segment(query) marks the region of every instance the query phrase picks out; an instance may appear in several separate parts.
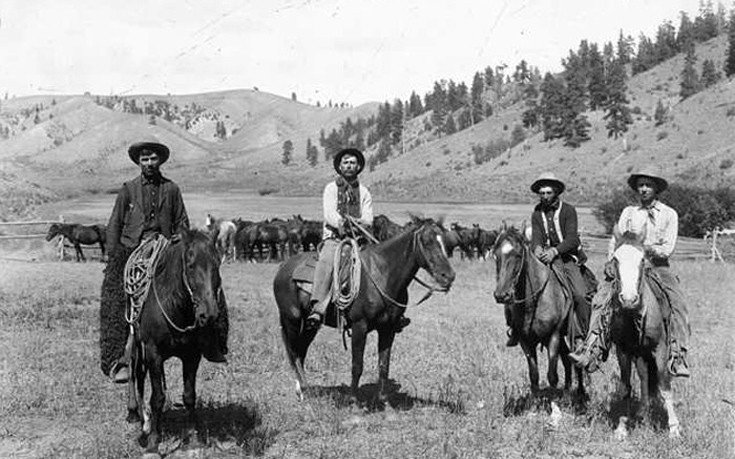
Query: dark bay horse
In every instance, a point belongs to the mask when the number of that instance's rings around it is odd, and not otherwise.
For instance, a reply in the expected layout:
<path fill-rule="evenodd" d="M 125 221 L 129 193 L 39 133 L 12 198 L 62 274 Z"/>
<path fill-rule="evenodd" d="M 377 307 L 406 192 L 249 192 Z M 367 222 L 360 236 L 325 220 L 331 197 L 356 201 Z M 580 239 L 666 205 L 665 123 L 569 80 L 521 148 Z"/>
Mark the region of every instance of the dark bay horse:
<path fill-rule="evenodd" d="M 512 327 L 519 341 L 527 360 L 532 393 L 536 394 L 539 389 L 539 376 L 537 356 L 537 348 L 539 344 L 546 346 L 548 353 L 548 365 L 547 378 L 551 387 L 556 387 L 559 381 L 557 372 L 558 358 L 561 357 L 565 373 L 565 389 L 571 389 L 571 376 L 572 366 L 569 357 L 569 349 L 564 340 L 567 329 L 567 311 L 565 307 L 565 296 L 562 285 L 552 270 L 533 255 L 528 241 L 525 235 L 525 227 L 520 231 L 513 227 L 503 227 L 495 242 L 493 249 L 493 255 L 496 260 L 496 275 L 497 283 L 494 295 L 496 301 L 509 307 L 513 316 Z M 577 387 L 578 393 L 584 393 L 583 378 L 582 371 L 575 368 L 578 383 Z"/>
<path fill-rule="evenodd" d="M 391 350 L 395 335 L 395 327 L 405 308 L 408 298 L 407 288 L 420 268 L 426 270 L 443 291 L 448 291 L 456 276 L 446 256 L 442 239 L 443 230 L 439 224 L 430 219 L 422 220 L 415 218 L 413 230 L 402 233 L 387 241 L 363 248 L 360 253 L 361 267 L 360 288 L 349 310 L 347 319 L 351 325 L 352 371 L 352 382 L 351 387 L 353 400 L 357 399 L 359 382 L 363 369 L 363 356 L 367 334 L 374 329 L 378 334 L 379 368 L 379 400 L 384 400 L 388 381 Z M 274 295 L 279 309 L 282 337 L 290 364 L 296 374 L 297 382 L 296 386 L 298 397 L 303 398 L 302 389 L 306 387 L 304 361 L 309 347 L 319 329 L 304 330 L 304 322 L 309 313 L 310 294 L 298 286 L 293 277 L 294 270 L 314 254 L 302 253 L 291 258 L 281 265 L 274 279 Z"/>
<path fill-rule="evenodd" d="M 220 257 L 213 241 L 206 233 L 196 230 L 183 232 L 180 241 L 171 243 L 162 251 L 140 315 L 132 357 L 133 376 L 128 385 L 128 422 L 141 422 L 140 443 L 151 453 L 156 453 L 160 440 L 163 407 L 165 399 L 164 362 L 171 357 L 178 357 L 183 362 L 184 403 L 190 423 L 187 440 L 198 424 L 195 411 L 196 395 L 196 375 L 204 347 L 208 345 L 207 340 L 211 338 L 211 326 L 218 315 L 221 296 Z M 146 373 L 151 377 L 150 417 L 143 406 Z"/>
<path fill-rule="evenodd" d="M 105 255 L 106 229 L 104 225 L 93 225 L 87 226 L 79 224 L 73 224 L 53 223 L 50 227 L 46 237 L 46 241 L 50 241 L 58 235 L 62 235 L 74 245 L 77 261 L 86 261 L 80 244 L 89 245 L 100 244 L 102 260 Z"/>
<path fill-rule="evenodd" d="M 643 236 L 628 232 L 617 238 L 618 244 L 613 256 L 613 262 L 617 267 L 618 276 L 614 284 L 618 286 L 613 292 L 613 313 L 610 332 L 612 340 L 615 344 L 619 366 L 626 410 L 625 416 L 620 417 L 616 431 L 617 438 L 624 438 L 627 434 L 627 421 L 632 411 L 631 397 L 632 393 L 631 376 L 631 367 L 634 362 L 640 382 L 640 394 L 643 418 L 648 419 L 651 396 L 655 398 L 660 397 L 668 418 L 669 437 L 676 438 L 680 436 L 679 421 L 675 412 L 671 384 L 672 377 L 668 370 L 669 342 L 664 318 L 665 314 L 658 295 L 654 294 L 656 284 L 655 275 L 645 259 L 642 243 Z"/>

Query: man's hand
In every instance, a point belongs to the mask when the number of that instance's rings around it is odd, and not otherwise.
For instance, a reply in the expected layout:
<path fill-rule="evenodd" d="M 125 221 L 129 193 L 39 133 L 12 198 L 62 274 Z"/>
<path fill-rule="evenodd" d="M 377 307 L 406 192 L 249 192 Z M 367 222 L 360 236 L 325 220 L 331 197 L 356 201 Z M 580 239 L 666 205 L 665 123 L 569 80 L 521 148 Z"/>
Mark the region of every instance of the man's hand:
<path fill-rule="evenodd" d="M 170 241 L 172 243 L 177 243 L 181 241 L 182 240 L 182 236 L 181 233 L 175 233 L 171 236 Z"/>
<path fill-rule="evenodd" d="M 609 260 L 611 261 L 606 262 L 604 266 L 603 271 L 604 275 L 607 280 L 612 280 L 616 277 L 617 273 L 617 269 L 614 260 Z"/>
<path fill-rule="evenodd" d="M 552 248 L 547 249 L 543 250 L 539 257 L 539 258 L 542 262 L 546 264 L 550 264 L 553 260 L 555 258 L 558 256 L 558 251 L 557 249 L 552 247 Z"/>

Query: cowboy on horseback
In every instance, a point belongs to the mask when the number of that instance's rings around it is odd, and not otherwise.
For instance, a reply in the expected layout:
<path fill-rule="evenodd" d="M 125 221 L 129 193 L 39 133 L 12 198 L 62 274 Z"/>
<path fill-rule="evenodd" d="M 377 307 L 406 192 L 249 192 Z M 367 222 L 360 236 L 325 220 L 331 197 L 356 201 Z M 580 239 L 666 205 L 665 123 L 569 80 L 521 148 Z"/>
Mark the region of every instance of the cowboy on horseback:
<path fill-rule="evenodd" d="M 536 258 L 548 265 L 566 279 L 565 283 L 570 288 L 575 314 L 569 317 L 576 317 L 575 336 L 569 336 L 573 343 L 576 339 L 581 342 L 585 338 L 586 327 L 589 322 L 590 304 L 588 293 L 590 289 L 582 272 L 582 266 L 586 260 L 578 232 L 578 221 L 576 209 L 571 205 L 561 200 L 560 196 L 565 190 L 565 184 L 551 173 L 543 173 L 531 184 L 531 190 L 539 196 L 539 204 L 535 207 L 531 217 L 532 231 L 531 248 Z M 519 340 L 511 326 L 513 321 L 511 304 L 505 307 L 507 325 L 509 325 L 507 347 L 517 346 Z"/>
<path fill-rule="evenodd" d="M 125 291 L 125 271 L 126 263 L 135 250 L 146 241 L 162 236 L 168 240 L 176 241 L 176 234 L 189 227 L 189 221 L 179 187 L 171 180 L 161 175 L 160 166 L 168 160 L 170 153 L 169 148 L 163 144 L 151 142 L 134 143 L 128 150 L 129 158 L 141 168 L 140 176 L 123 184 L 118 193 L 107 227 L 106 239 L 109 245 L 109 260 L 105 270 L 101 293 L 100 330 L 101 370 L 116 383 L 126 383 L 130 376 L 129 365 L 132 340 L 126 318 L 128 298 Z M 221 326 L 218 331 L 219 345 L 212 345 L 205 357 L 212 361 L 225 362 L 227 331 L 226 326 Z"/>
<path fill-rule="evenodd" d="M 638 194 L 639 204 L 626 207 L 622 212 L 616 227 L 622 235 L 627 231 L 639 234 L 645 234 L 644 244 L 645 256 L 663 289 L 671 307 L 671 323 L 669 336 L 670 354 L 667 365 L 670 373 L 675 376 L 688 377 L 690 373 L 686 359 L 690 330 L 686 303 L 680 288 L 678 277 L 671 271 L 669 260 L 674 250 L 678 234 L 678 215 L 675 210 L 661 202 L 658 197 L 668 186 L 667 181 L 652 171 L 647 169 L 629 176 L 627 183 Z M 577 365 L 592 373 L 598 368 L 600 359 L 605 360 L 609 349 L 609 326 L 612 315 L 613 280 L 615 275 L 615 268 L 609 261 L 605 268 L 605 279 L 593 301 L 593 310 L 588 334 L 585 343 L 569 356 Z M 609 245 L 609 260 L 616 245 L 616 237 L 614 233 Z"/>

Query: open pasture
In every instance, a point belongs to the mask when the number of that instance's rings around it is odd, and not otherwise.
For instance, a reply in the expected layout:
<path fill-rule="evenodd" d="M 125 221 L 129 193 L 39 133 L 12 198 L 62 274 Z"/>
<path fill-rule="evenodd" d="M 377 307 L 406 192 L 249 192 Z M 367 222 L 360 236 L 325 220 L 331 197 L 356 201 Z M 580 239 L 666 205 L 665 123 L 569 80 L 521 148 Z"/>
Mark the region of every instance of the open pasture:
<path fill-rule="evenodd" d="M 675 266 L 691 299 L 693 334 L 691 357 L 693 378 L 674 382 L 675 399 L 683 430 L 682 440 L 672 441 L 658 425 L 637 425 L 626 442 L 613 441 L 610 412 L 616 409 L 617 364 L 613 356 L 589 381 L 589 401 L 584 408 L 564 397 L 556 399 L 562 415 L 550 416 L 549 402 L 530 403 L 526 364 L 519 348 L 505 349 L 505 326 L 501 307 L 493 301 L 494 264 L 453 260 L 458 278 L 448 295 L 437 295 L 406 314 L 414 321 L 395 341 L 391 373 L 394 384 L 389 405 L 375 408 L 368 402 L 377 380 L 376 338 L 369 337 L 360 406 L 349 405 L 350 354 L 342 348 L 341 335 L 332 329 L 322 329 L 307 357 L 307 373 L 314 388 L 303 403 L 296 402 L 293 376 L 284 356 L 271 284 L 277 264 L 225 264 L 221 271 L 231 313 L 230 362 L 227 366 L 203 363 L 198 376 L 198 401 L 207 445 L 194 453 L 179 446 L 179 429 L 185 416 L 181 400 L 180 366 L 174 358 L 167 366 L 170 402 L 161 450 L 170 457 L 374 458 L 379 457 L 516 458 L 557 457 L 613 458 L 723 458 L 735 456 L 735 387 L 732 330 L 735 325 L 735 267 L 680 259 Z M 96 263 L 81 264 L 5 261 L 0 269 L 0 334 L 5 345 L 0 367 L 0 457 L 140 457 L 141 451 L 136 442 L 136 427 L 125 423 L 125 386 L 111 384 L 98 370 L 98 305 L 103 265 Z M 594 255 L 590 265 L 599 274 L 602 258 Z M 411 291 L 414 302 L 424 292 L 418 285 Z"/>

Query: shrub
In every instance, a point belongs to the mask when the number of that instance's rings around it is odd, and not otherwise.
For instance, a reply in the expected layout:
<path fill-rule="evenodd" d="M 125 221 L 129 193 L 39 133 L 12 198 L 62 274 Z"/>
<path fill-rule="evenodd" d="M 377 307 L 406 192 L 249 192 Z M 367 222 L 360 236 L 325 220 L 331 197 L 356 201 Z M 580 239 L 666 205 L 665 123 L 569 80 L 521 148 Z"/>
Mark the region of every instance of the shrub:
<path fill-rule="evenodd" d="M 657 141 L 660 141 L 667 138 L 668 136 L 668 132 L 666 131 L 662 131 L 657 134 Z"/>
<path fill-rule="evenodd" d="M 638 115 L 642 114 L 642 110 L 640 106 L 634 106 L 631 111 L 632 114 Z"/>
<path fill-rule="evenodd" d="M 275 193 L 277 193 L 280 189 L 276 188 L 268 186 L 268 187 L 259 188 L 257 191 L 260 196 L 263 196 Z"/>
<path fill-rule="evenodd" d="M 735 107 L 731 107 L 727 109 L 726 116 L 728 117 L 735 116 Z"/>
<path fill-rule="evenodd" d="M 728 158 L 722 160 L 719 166 L 720 169 L 729 169 L 733 164 L 733 160 Z"/>

